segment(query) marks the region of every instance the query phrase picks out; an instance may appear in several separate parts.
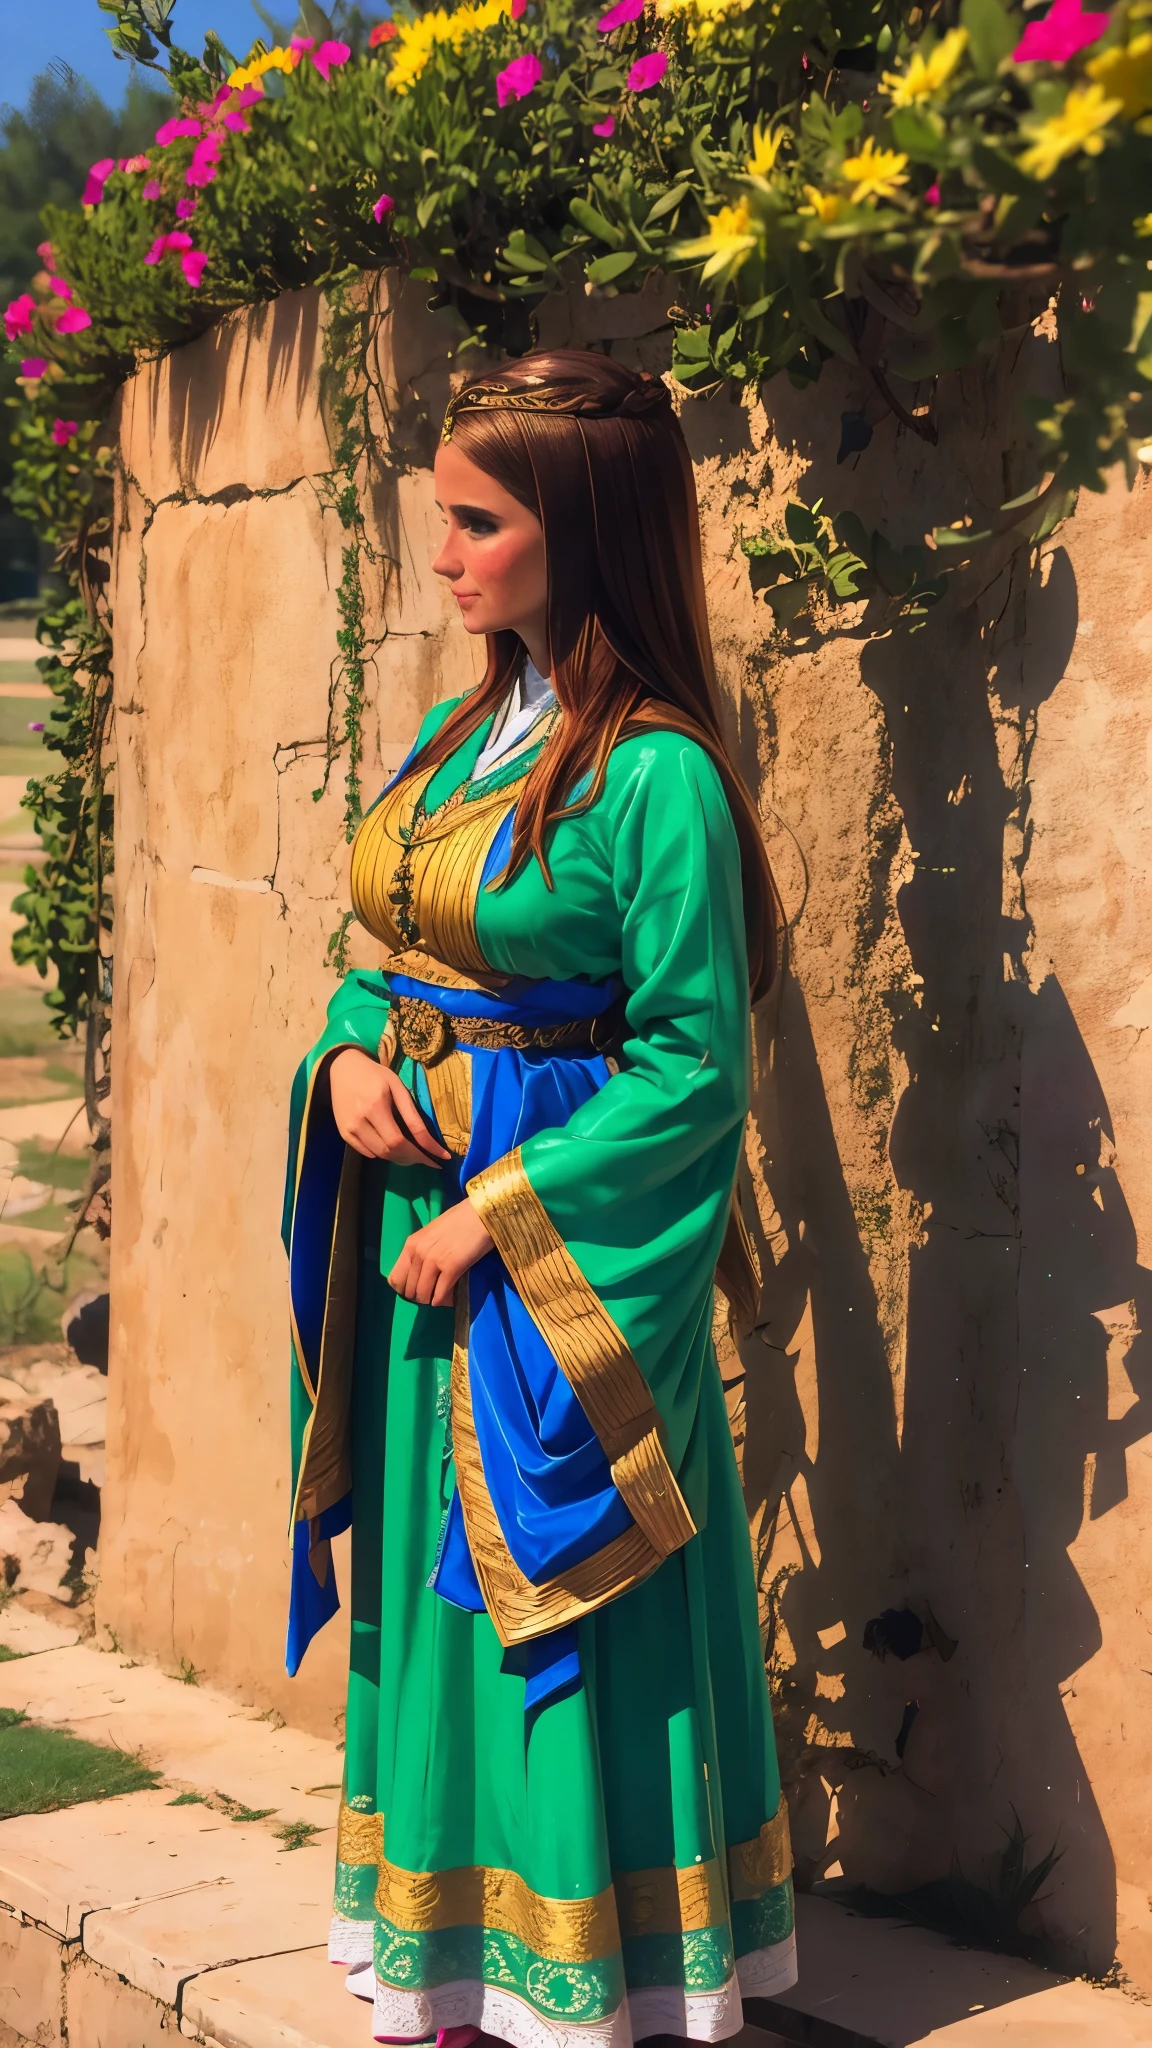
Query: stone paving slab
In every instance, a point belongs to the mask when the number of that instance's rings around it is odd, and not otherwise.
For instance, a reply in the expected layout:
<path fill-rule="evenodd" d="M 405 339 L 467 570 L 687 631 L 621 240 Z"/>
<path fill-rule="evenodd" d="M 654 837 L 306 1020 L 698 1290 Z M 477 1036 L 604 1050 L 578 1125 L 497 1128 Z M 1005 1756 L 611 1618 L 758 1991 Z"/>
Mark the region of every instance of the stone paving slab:
<path fill-rule="evenodd" d="M 84 1922 L 84 1953 L 165 2004 L 175 2006 L 182 1984 L 200 1972 L 326 1941 L 330 1919 L 335 1858 L 334 1830 L 299 1851 L 286 1851 L 265 1834 L 233 1828 L 232 1837 L 198 1845 L 169 1867 L 182 1882 L 163 1895 L 89 1915 Z M 218 1875 L 189 1882 L 186 1874 L 194 1869 L 213 1869 Z"/>
<path fill-rule="evenodd" d="M 166 1777 L 203 1792 L 219 1793 L 254 1809 L 274 1808 L 280 1821 L 305 1820 L 322 1829 L 335 1824 L 344 1756 L 336 1745 L 289 1728 L 277 1728 L 211 1688 L 186 1684 L 151 1667 L 71 1641 L 62 1630 L 60 1647 L 0 1664 L 0 1707 L 17 1708 L 37 1720 L 139 1754 Z M 0 1641 L 22 1649 L 18 1625 L 6 1609 L 0 1613 Z"/>
<path fill-rule="evenodd" d="M 269 1957 L 202 1975 L 185 1986 L 180 2025 L 182 2034 L 203 2037 L 215 2048 L 371 2048 L 371 2007 L 344 1991 L 342 1971 L 329 1964 L 324 1944 L 298 1952 Z"/>
<path fill-rule="evenodd" d="M 1063 1980 L 1025 1961 L 957 1947 L 930 1931 L 858 1915 L 828 1899 L 808 1896 L 797 1899 L 798 1985 L 778 1998 L 754 2001 L 755 2019 L 768 2025 L 779 2007 L 817 2023 L 807 2039 L 821 2043 L 821 2024 L 885 2048 L 1106 2048 L 1152 2048 L 1152 2006 L 1078 1980 Z M 835 2048 L 835 2032 L 828 2033 L 829 2048 Z M 788 2020 L 781 2016 L 781 2031 L 789 2032 Z M 789 2036 L 804 2041 L 803 2030 Z"/>
<path fill-rule="evenodd" d="M 173 1806 L 170 1790 L 135 1793 L 46 1814 L 21 1816 L 0 1822 L 0 1902 L 68 1941 L 82 1937 L 86 1951 L 160 1998 L 170 1994 L 159 1985 L 157 1956 L 172 1956 L 172 1969 L 163 1977 L 173 1999 L 180 1976 L 208 1964 L 314 1942 L 328 1931 L 336 1833 L 331 1827 L 302 1850 L 286 1851 L 266 1827 L 233 1821 L 201 1805 Z"/>

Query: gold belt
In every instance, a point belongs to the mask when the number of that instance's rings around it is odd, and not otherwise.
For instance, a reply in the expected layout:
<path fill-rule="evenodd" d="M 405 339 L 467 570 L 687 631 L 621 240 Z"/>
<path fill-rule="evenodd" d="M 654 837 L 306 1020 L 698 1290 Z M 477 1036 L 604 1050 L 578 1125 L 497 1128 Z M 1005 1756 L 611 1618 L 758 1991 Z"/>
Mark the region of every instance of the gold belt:
<path fill-rule="evenodd" d="M 398 1049 L 425 1067 L 433 1065 L 461 1044 L 482 1049 L 542 1049 L 591 1043 L 591 1020 L 579 1020 L 547 1026 L 529 1026 L 476 1017 L 451 1017 L 428 999 L 400 995 L 393 996 L 390 1022 L 395 1021 L 395 1039 Z"/>
<path fill-rule="evenodd" d="M 414 1059 L 426 1072 L 433 1107 L 444 1143 L 452 1153 L 462 1157 L 468 1147 L 471 1124 L 471 1064 L 460 1047 L 529 1049 L 592 1045 L 592 1019 L 535 1027 L 472 1017 L 453 1018 L 427 999 L 395 994 L 391 997 L 388 1021 L 377 1052 L 382 1064 L 393 1066 L 400 1052 Z"/>

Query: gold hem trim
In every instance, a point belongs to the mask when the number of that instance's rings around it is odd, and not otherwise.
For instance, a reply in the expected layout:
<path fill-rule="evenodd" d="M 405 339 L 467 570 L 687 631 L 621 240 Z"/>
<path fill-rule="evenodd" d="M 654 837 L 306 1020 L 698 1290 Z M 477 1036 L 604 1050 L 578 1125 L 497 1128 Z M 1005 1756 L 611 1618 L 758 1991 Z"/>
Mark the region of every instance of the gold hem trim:
<path fill-rule="evenodd" d="M 698 1533 L 663 1448 L 660 1420 L 649 1390 L 622 1333 L 572 1257 L 532 1187 L 518 1148 L 471 1179 L 466 1190 L 496 1245 L 521 1298 L 569 1382 L 608 1459 L 613 1480 L 635 1522 L 661 1560 Z"/>
<path fill-rule="evenodd" d="M 757 1897 L 785 1882 L 792 1870 L 784 1800 L 755 1840 L 731 1846 L 726 1857 L 730 1879 L 743 1875 L 726 1890 L 720 1862 L 716 1858 L 691 1866 L 613 1872 L 611 1885 L 587 1900 L 563 1900 L 536 1893 L 516 1872 L 489 1866 L 466 1866 L 439 1872 L 410 1872 L 388 1862 L 384 1855 L 384 1815 L 353 1810 L 342 1801 L 338 1827 L 337 1861 L 349 1867 L 376 1867 L 375 1910 L 404 1932 L 428 1933 L 459 1926 L 484 1926 L 510 1934 L 543 1958 L 564 1962 L 592 1961 L 612 1954 L 623 1940 L 651 1934 L 681 1934 L 724 1925 L 731 1899 Z M 762 1865 L 766 1875 L 754 1892 L 744 1888 L 744 1875 Z"/>
<path fill-rule="evenodd" d="M 791 1875 L 793 1867 L 788 1808 L 782 1792 L 776 1814 L 763 1825 L 758 1836 L 752 1840 L 731 1846 L 728 1853 L 729 1890 L 733 1902 L 754 1899 L 779 1886 Z"/>

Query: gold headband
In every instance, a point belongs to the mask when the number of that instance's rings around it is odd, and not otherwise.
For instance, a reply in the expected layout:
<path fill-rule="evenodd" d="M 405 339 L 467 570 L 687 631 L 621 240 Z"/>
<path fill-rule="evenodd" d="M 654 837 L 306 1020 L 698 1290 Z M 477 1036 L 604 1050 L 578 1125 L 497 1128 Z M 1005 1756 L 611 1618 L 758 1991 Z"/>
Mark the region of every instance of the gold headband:
<path fill-rule="evenodd" d="M 550 384 L 541 378 L 537 387 L 489 380 L 462 387 L 448 402 L 441 434 L 442 444 L 450 441 L 457 417 L 463 412 L 504 411 L 531 413 L 544 412 L 576 418 L 595 419 L 651 416 L 658 412 L 671 412 L 671 397 L 661 380 L 645 373 L 640 383 L 623 393 L 619 405 L 610 408 L 569 384 Z"/>
<path fill-rule="evenodd" d="M 536 412 L 574 413 L 580 409 L 580 397 L 569 389 L 542 383 L 539 389 L 492 382 L 464 387 L 453 396 L 446 409 L 441 438 L 444 443 L 450 441 L 457 416 L 462 412 L 497 410 Z"/>

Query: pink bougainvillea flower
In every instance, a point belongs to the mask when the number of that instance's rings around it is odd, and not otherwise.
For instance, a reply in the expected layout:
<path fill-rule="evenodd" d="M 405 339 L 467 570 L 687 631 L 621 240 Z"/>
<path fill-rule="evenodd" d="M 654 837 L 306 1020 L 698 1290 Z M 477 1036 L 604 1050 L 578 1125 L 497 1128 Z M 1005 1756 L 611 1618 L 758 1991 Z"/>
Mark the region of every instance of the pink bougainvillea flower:
<path fill-rule="evenodd" d="M 224 105 L 230 100 L 233 89 L 226 82 L 219 86 L 211 101 L 206 103 L 198 103 L 197 110 L 201 117 L 207 120 L 213 119 Z"/>
<path fill-rule="evenodd" d="M 315 38 L 309 37 L 293 36 L 290 40 L 289 47 L 290 51 L 299 56 L 312 50 L 315 46 Z"/>
<path fill-rule="evenodd" d="M 45 721 L 29 721 L 27 724 L 27 730 L 31 732 L 43 732 L 45 729 Z"/>
<path fill-rule="evenodd" d="M 198 137 L 203 133 L 201 120 L 190 117 L 172 117 L 157 130 L 155 138 L 157 145 L 166 148 L 178 139 Z"/>
<path fill-rule="evenodd" d="M 924 195 L 925 203 L 931 206 L 938 206 L 941 202 L 941 193 L 938 179 L 927 189 Z"/>
<path fill-rule="evenodd" d="M 186 184 L 193 187 L 203 187 L 213 182 L 217 174 L 217 164 L 223 149 L 223 139 L 218 130 L 205 136 L 197 142 L 191 161 L 185 173 Z"/>
<path fill-rule="evenodd" d="M 498 74 L 496 80 L 498 106 L 503 107 L 528 95 L 540 81 L 542 74 L 541 60 L 533 53 L 527 53 L 514 60 Z"/>
<path fill-rule="evenodd" d="M 181 257 L 181 267 L 187 284 L 194 289 L 199 288 L 208 259 L 206 253 L 202 251 L 191 250 Z"/>
<path fill-rule="evenodd" d="M 90 314 L 80 306 L 70 305 L 60 314 L 55 323 L 57 333 L 61 335 L 75 334 L 90 327 L 92 323 Z"/>
<path fill-rule="evenodd" d="M 372 213 L 377 224 L 381 224 L 388 213 L 394 209 L 394 200 L 388 193 L 382 192 L 374 203 L 372 209 Z"/>
<path fill-rule="evenodd" d="M 47 360 L 40 357 L 32 357 L 22 360 L 20 367 L 20 376 L 31 381 L 37 381 L 44 377 L 47 366 Z"/>
<path fill-rule="evenodd" d="M 197 199 L 193 197 L 181 197 L 176 204 L 175 211 L 177 219 L 186 220 L 191 219 L 196 211 L 198 203 Z"/>
<path fill-rule="evenodd" d="M 167 253 L 192 250 L 192 236 L 185 231 L 176 230 L 159 235 L 154 241 L 144 257 L 145 265 L 156 266 Z"/>
<path fill-rule="evenodd" d="M 527 0 L 511 0 L 510 11 L 512 19 L 517 20 L 521 19 L 525 13 L 527 8 Z"/>
<path fill-rule="evenodd" d="M 36 311 L 36 303 L 31 294 L 24 293 L 11 302 L 7 307 L 4 314 L 4 323 L 7 337 L 10 341 L 32 332 Z"/>
<path fill-rule="evenodd" d="M 68 300 L 72 294 L 72 287 L 62 278 L 52 274 L 48 280 L 49 288 L 55 295 Z"/>
<path fill-rule="evenodd" d="M 608 34 L 627 23 L 637 19 L 643 14 L 644 0 L 618 0 L 600 19 L 597 24 L 598 31 L 602 34 Z"/>
<path fill-rule="evenodd" d="M 310 52 L 313 65 L 324 80 L 328 82 L 331 70 L 340 66 L 347 62 L 351 55 L 350 46 L 340 41 L 326 39 L 318 48 Z"/>
<path fill-rule="evenodd" d="M 237 110 L 243 111 L 260 102 L 265 96 L 263 87 L 257 82 L 248 85 L 240 89 L 236 96 L 234 104 Z"/>
<path fill-rule="evenodd" d="M 53 423 L 51 433 L 54 443 L 59 447 L 66 446 L 78 430 L 78 423 L 57 418 Z"/>
<path fill-rule="evenodd" d="M 395 21 L 385 20 L 375 24 L 369 33 L 368 42 L 370 48 L 376 48 L 394 39 L 397 33 Z"/>
<path fill-rule="evenodd" d="M 668 58 L 664 52 L 653 52 L 637 60 L 632 66 L 626 82 L 629 90 L 636 92 L 642 92 L 658 84 L 664 77 L 668 68 Z"/>
<path fill-rule="evenodd" d="M 610 114 L 601 123 L 593 124 L 592 133 L 596 136 L 607 139 L 613 135 L 615 127 L 615 118 Z"/>
<path fill-rule="evenodd" d="M 231 132 L 239 134 L 249 134 L 252 126 L 238 109 L 230 109 L 224 112 L 222 119 L 223 126 Z"/>
<path fill-rule="evenodd" d="M 1053 0 L 1053 5 L 1043 20 L 1030 22 L 1025 29 L 1022 39 L 1011 53 L 1015 63 L 1037 61 L 1064 63 L 1082 49 L 1100 39 L 1110 25 L 1108 13 L 1083 13 L 1079 0 Z"/>
<path fill-rule="evenodd" d="M 98 161 L 90 167 L 81 200 L 84 205 L 97 205 L 101 203 L 107 178 L 116 167 L 115 159 L 109 158 Z"/>
<path fill-rule="evenodd" d="M 52 245 L 50 241 L 45 241 L 37 245 L 37 253 L 46 269 L 54 270 L 56 266 Z"/>
<path fill-rule="evenodd" d="M 161 199 L 163 195 L 163 187 L 157 179 L 151 179 L 143 186 L 142 195 L 145 200 L 154 201 Z"/>

